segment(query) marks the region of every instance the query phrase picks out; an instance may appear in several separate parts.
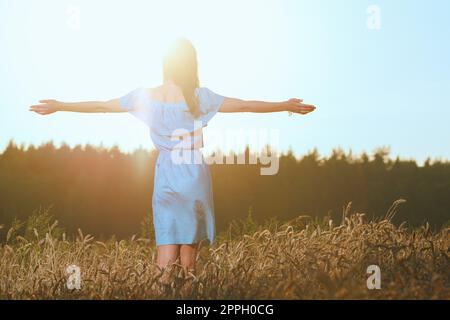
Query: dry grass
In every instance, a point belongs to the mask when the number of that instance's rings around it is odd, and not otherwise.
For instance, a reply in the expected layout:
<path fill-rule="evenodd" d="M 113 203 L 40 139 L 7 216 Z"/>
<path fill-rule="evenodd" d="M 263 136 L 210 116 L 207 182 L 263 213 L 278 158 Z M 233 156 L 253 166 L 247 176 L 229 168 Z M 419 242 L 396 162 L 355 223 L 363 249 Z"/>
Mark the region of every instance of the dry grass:
<path fill-rule="evenodd" d="M 428 225 L 412 231 L 403 226 L 396 227 L 390 221 L 398 201 L 383 221 L 365 222 L 363 214 L 345 212 L 342 223 L 334 227 L 332 222 L 320 225 L 312 223 L 308 217 L 300 217 L 286 224 L 244 235 L 221 238 L 215 246 L 200 248 L 196 275 L 184 275 L 182 269 L 175 265 L 164 273 L 155 266 L 155 251 L 149 240 L 133 238 L 129 240 L 98 242 L 88 235 L 79 234 L 75 240 L 67 241 L 63 235 L 53 236 L 55 224 L 43 236 L 34 231 L 34 239 L 26 239 L 20 236 L 0 246 L 0 298 L 7 299 L 212 299 L 352 299 L 356 298 L 371 299 L 450 299 L 450 293 L 450 228 L 433 234 Z M 368 290 L 366 286 L 366 268 L 373 263 L 381 267 L 381 290 Z M 73 263 L 81 268 L 81 290 L 67 290 L 66 285 L 67 278 L 66 267 Z"/>

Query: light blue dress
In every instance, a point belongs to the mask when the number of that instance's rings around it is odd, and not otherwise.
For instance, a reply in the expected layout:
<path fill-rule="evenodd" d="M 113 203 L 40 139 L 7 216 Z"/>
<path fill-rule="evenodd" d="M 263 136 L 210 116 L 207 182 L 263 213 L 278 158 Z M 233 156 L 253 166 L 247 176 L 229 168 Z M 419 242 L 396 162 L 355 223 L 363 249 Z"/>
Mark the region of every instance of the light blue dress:
<path fill-rule="evenodd" d="M 215 231 L 214 209 L 211 180 L 208 166 L 203 160 L 200 149 L 202 145 L 202 136 L 193 134 L 198 129 L 204 127 L 218 111 L 224 100 L 223 96 L 217 94 L 206 88 L 198 88 L 196 92 L 202 114 L 196 118 L 192 116 L 185 102 L 177 103 L 160 102 L 152 99 L 148 90 L 143 88 L 139 88 L 132 91 L 119 99 L 121 107 L 143 121 L 149 128 L 151 138 L 155 146 L 160 151 L 156 164 L 152 203 L 153 213 L 153 220 L 157 245 L 178 244 L 195 244 L 207 238 L 211 245 L 214 241 Z M 173 136 L 181 135 L 189 138 L 177 139 Z"/>

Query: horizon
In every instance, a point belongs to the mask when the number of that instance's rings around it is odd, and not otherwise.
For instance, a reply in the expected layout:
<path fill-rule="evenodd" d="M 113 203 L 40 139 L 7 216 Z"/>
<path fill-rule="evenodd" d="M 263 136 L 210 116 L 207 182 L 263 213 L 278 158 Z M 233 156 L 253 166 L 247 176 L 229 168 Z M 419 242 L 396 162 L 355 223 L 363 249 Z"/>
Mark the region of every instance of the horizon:
<path fill-rule="evenodd" d="M 392 155 L 391 148 L 388 146 L 381 146 L 370 151 L 364 151 L 357 153 L 350 149 L 344 149 L 340 147 L 333 148 L 330 152 L 326 154 L 322 153 L 316 148 L 311 149 L 301 154 L 297 154 L 292 148 L 285 150 L 270 149 L 271 147 L 269 144 L 269 150 L 277 152 L 278 156 L 281 157 L 291 154 L 295 157 L 296 160 L 300 160 L 305 157 L 315 152 L 317 153 L 319 160 L 329 159 L 333 154 L 335 152 L 341 153 L 349 159 L 352 160 L 360 160 L 363 156 L 367 156 L 371 162 L 378 152 L 386 152 L 385 160 L 394 161 L 398 160 L 403 162 L 414 161 L 418 167 L 423 167 L 427 161 L 429 164 L 442 163 L 450 163 L 450 159 L 426 157 L 424 161 L 420 162 L 416 159 L 402 157 L 398 155 Z M 0 156 L 2 156 L 10 144 L 26 152 L 31 148 L 38 149 L 47 145 L 50 144 L 57 150 L 67 146 L 71 150 L 80 148 L 84 151 L 88 147 L 98 151 L 111 151 L 116 148 L 118 149 L 121 154 L 127 155 L 131 155 L 136 152 L 143 151 L 150 153 L 158 150 L 154 147 L 139 146 L 130 150 L 122 150 L 118 145 L 106 146 L 101 144 L 95 145 L 88 142 L 81 144 L 70 145 L 64 142 L 55 143 L 55 142 L 51 140 L 42 142 L 38 144 L 28 143 L 18 143 L 11 139 L 1 151 L 0 149 Z M 213 149 L 203 153 L 206 157 L 211 156 L 214 152 L 219 151 L 223 152 L 224 157 L 232 152 L 236 155 L 240 154 L 248 147 L 251 153 L 259 153 L 265 150 L 252 150 L 248 144 L 244 146 L 244 150 L 237 150 L 231 149 L 226 152 L 220 149 Z"/>
<path fill-rule="evenodd" d="M 80 1 L 42 2 L 0 0 L 0 39 L 4 48 L 0 53 L 3 71 L 0 75 L 2 101 L 0 107 L 0 153 L 12 138 L 18 144 L 39 144 L 51 140 L 55 143 L 103 145 L 108 148 L 117 145 L 122 152 L 129 152 L 137 148 L 152 149 L 147 127 L 129 115 L 91 115 L 59 114 L 43 117 L 28 112 L 28 106 L 41 99 L 52 98 L 64 101 L 99 100 L 120 97 L 136 87 L 159 85 L 161 77 L 161 57 L 169 41 L 178 36 L 185 36 L 192 41 L 198 52 L 200 83 L 220 94 L 231 97 L 277 101 L 298 97 L 318 106 L 315 112 L 304 117 L 282 113 L 270 115 L 241 114 L 237 115 L 218 114 L 205 131 L 205 151 L 214 150 L 218 145 L 210 130 L 221 132 L 231 129 L 276 130 L 280 136 L 278 150 L 285 152 L 291 148 L 298 157 L 316 148 L 320 154 L 330 154 L 336 147 L 356 154 L 367 153 L 384 146 L 389 146 L 392 158 L 412 159 L 421 164 L 428 158 L 448 161 L 450 157 L 450 108 L 446 108 L 450 99 L 450 43 L 446 41 L 450 28 L 446 13 L 450 11 L 450 2 L 436 1 L 432 7 L 424 0 L 414 2 L 381 0 L 376 2 L 352 0 L 345 6 L 330 0 L 314 1 L 266 1 L 263 7 L 258 1 L 241 2 L 237 1 L 220 2 L 198 1 L 194 4 L 181 1 L 134 1 L 117 3 Z M 168 25 L 164 22 L 174 15 L 176 23 Z M 252 24 L 245 23 L 251 15 Z M 182 9 L 173 13 L 174 6 Z"/>

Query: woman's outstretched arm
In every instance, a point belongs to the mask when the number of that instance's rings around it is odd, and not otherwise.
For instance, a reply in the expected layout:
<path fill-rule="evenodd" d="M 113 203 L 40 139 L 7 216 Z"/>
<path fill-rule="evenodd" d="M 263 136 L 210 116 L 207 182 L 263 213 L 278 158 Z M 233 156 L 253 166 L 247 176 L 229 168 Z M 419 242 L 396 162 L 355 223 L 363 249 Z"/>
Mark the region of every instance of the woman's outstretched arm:
<path fill-rule="evenodd" d="M 258 101 L 244 100 L 233 98 L 228 98 L 226 97 L 220 108 L 220 112 L 252 112 L 261 113 L 276 112 L 287 111 L 295 113 L 306 114 L 314 111 L 316 107 L 313 105 L 308 104 L 304 104 L 302 99 L 291 99 L 286 101 L 280 102 L 270 102 Z"/>
<path fill-rule="evenodd" d="M 126 112 L 120 106 L 119 99 L 113 99 L 106 101 L 97 101 L 75 102 L 70 103 L 57 101 L 58 100 L 39 100 L 40 104 L 32 105 L 29 110 L 37 113 L 42 115 L 46 115 L 51 114 L 58 111 L 79 112 L 86 113 L 105 113 Z"/>

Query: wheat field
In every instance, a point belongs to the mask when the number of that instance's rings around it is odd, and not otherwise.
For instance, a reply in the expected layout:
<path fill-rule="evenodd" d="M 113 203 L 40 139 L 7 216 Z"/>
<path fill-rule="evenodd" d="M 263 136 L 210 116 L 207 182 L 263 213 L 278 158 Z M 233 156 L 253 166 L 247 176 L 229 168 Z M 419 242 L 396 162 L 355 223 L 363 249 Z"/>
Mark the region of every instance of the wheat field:
<path fill-rule="evenodd" d="M 397 226 L 390 222 L 400 201 L 396 201 L 383 219 L 367 222 L 364 214 L 351 212 L 350 205 L 344 210 L 342 220 L 335 224 L 331 219 L 321 224 L 307 216 L 302 216 L 283 224 L 273 223 L 263 226 L 257 226 L 248 221 L 222 234 L 213 246 L 201 246 L 198 254 L 196 273 L 185 274 L 177 263 L 162 272 L 156 265 L 154 244 L 151 239 L 133 236 L 129 239 L 119 241 L 112 239 L 101 242 L 79 231 L 77 236 L 69 240 L 64 233 L 58 231 L 57 223 L 48 224 L 45 231 L 33 228 L 23 235 L 15 235 L 15 228 L 8 231 L 7 241 L 0 246 L 0 299 L 450 299 L 450 228 L 433 233 L 428 224 L 412 230 L 404 225 Z M 379 265 L 381 273 L 381 290 L 368 290 L 367 283 L 369 265 Z M 68 274 L 66 269 L 70 264 L 80 267 L 81 289 L 67 289 Z"/>

